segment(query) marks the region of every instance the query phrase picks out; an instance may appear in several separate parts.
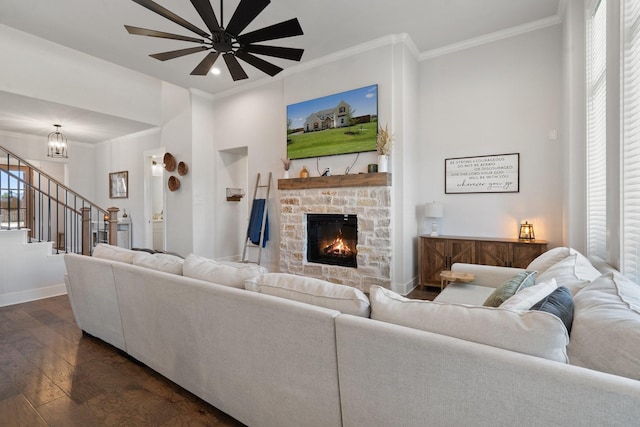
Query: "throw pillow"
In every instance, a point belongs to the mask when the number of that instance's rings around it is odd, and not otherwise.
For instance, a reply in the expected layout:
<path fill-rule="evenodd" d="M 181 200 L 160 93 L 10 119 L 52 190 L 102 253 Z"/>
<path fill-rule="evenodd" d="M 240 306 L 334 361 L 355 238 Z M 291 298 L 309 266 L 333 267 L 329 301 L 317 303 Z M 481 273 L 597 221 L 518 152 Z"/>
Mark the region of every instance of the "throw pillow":
<path fill-rule="evenodd" d="M 521 290 L 501 304 L 499 307 L 503 309 L 520 310 L 529 310 L 533 305 L 553 292 L 558 287 L 554 279 L 539 283 Z"/>
<path fill-rule="evenodd" d="M 572 364 L 634 379 L 640 381 L 640 286 L 616 272 L 602 275 L 585 287 L 573 297 L 575 306 L 571 340 L 567 350 Z"/>
<path fill-rule="evenodd" d="M 250 278 L 267 273 L 267 269 L 261 266 L 251 265 L 247 265 L 243 267 L 235 267 L 219 263 L 213 260 L 193 254 L 191 254 L 184 260 L 183 267 L 183 276 L 203 280 L 209 282 L 231 287 L 244 288 L 244 281 Z"/>
<path fill-rule="evenodd" d="M 565 327 L 557 317 L 540 311 L 515 311 L 489 307 L 454 304 L 446 304 L 428 301 L 407 299 L 387 289 L 375 285 L 370 288 L 371 314 L 372 319 L 448 336 L 566 363 L 567 359 L 566 348 L 569 338 Z"/>
<path fill-rule="evenodd" d="M 547 312 L 555 315 L 561 319 L 565 325 L 569 334 L 571 334 L 574 310 L 574 303 L 571 293 L 567 287 L 562 286 L 554 290 L 547 296 L 532 306 L 530 310 L 538 310 Z"/>
<path fill-rule="evenodd" d="M 165 272 L 179 275 L 183 275 L 183 266 L 184 260 L 176 256 L 161 253 L 155 254 L 150 254 L 146 252 L 139 252 L 134 255 L 133 261 L 133 265 L 139 266 Z"/>
<path fill-rule="evenodd" d="M 600 272 L 594 268 L 590 261 L 580 253 L 575 252 L 574 254 L 560 261 L 549 268 L 544 272 L 537 276 L 537 281 L 544 281 L 555 277 L 558 286 L 566 286 L 571 292 L 575 296 L 578 291 L 595 279 L 600 276 Z"/>
<path fill-rule="evenodd" d="M 252 291 L 280 297 L 296 301 L 323 307 L 336 310 L 342 313 L 365 317 L 369 317 L 370 307 L 369 300 L 363 292 L 353 287 L 337 284 L 314 278 L 282 273 L 270 273 L 257 277 L 251 278 L 245 282 L 245 289 Z"/>
<path fill-rule="evenodd" d="M 137 252 L 132 250 L 102 243 L 98 243 L 93 249 L 92 256 L 99 258 L 131 264 L 133 263 L 133 257 Z"/>
<path fill-rule="evenodd" d="M 537 257 L 528 265 L 526 269 L 532 271 L 536 271 L 539 275 L 558 262 L 575 253 L 575 251 L 569 248 L 565 247 L 558 247 L 549 250 L 545 252 Z"/>
<path fill-rule="evenodd" d="M 504 302 L 520 290 L 535 284 L 535 272 L 531 271 L 525 271 L 520 273 L 508 280 L 494 291 L 485 301 L 482 305 L 489 307 L 499 307 Z"/>

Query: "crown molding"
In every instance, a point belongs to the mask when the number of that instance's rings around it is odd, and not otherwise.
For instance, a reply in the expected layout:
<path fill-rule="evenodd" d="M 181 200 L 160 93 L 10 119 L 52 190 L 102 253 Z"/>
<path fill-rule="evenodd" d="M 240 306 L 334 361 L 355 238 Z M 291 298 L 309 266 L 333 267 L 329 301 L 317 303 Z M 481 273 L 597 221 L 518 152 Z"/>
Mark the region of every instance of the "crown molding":
<path fill-rule="evenodd" d="M 550 17 L 528 23 L 491 33 L 478 37 L 470 39 L 439 48 L 424 52 L 419 56 L 419 60 L 422 61 L 449 54 L 455 52 L 505 39 L 526 33 L 556 25 L 563 23 L 559 16 L 555 15 Z"/>
<path fill-rule="evenodd" d="M 299 73 L 362 53 L 383 47 L 398 44 L 404 44 L 415 57 L 419 59 L 419 50 L 413 41 L 407 33 L 401 33 L 384 36 L 328 55 L 295 65 L 285 69 L 277 75 L 273 77 L 264 77 L 237 87 L 213 95 L 212 99 L 217 100 L 232 95 L 240 93 L 277 81 L 282 80 L 289 76 Z"/>

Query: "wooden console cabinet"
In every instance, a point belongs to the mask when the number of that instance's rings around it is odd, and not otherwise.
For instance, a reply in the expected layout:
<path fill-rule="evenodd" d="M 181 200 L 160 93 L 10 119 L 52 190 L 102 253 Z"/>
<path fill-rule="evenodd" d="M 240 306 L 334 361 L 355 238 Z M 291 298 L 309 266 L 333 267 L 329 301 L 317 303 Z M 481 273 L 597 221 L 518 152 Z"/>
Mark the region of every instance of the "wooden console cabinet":
<path fill-rule="evenodd" d="M 485 238 L 446 236 L 436 236 L 422 235 L 419 239 L 419 285 L 440 284 L 440 271 L 449 270 L 455 262 L 465 263 L 524 268 L 534 259 L 547 250 L 547 242 L 540 240 L 526 242 L 515 239 Z"/>

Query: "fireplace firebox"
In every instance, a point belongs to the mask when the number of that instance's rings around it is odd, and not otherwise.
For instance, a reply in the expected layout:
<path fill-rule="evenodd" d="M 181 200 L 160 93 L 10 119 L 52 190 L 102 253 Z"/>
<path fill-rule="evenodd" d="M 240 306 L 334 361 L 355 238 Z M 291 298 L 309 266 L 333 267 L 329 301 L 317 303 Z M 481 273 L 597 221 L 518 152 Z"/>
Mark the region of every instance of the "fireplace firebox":
<path fill-rule="evenodd" d="M 311 262 L 357 268 L 357 215 L 331 214 L 307 214 L 307 261 Z"/>

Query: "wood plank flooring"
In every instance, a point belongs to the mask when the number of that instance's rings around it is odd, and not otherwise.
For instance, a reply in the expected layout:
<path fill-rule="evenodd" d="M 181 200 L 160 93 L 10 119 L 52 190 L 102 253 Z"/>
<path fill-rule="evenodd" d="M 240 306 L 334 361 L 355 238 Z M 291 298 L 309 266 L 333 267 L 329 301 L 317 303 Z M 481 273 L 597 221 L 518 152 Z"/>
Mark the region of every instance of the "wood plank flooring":
<path fill-rule="evenodd" d="M 67 295 L 33 302 L 0 308 L 0 425 L 9 427 L 84 426 L 211 426 L 222 427 L 243 425 L 150 369 L 124 356 L 122 352 L 96 338 L 83 334 L 75 323 Z"/>

